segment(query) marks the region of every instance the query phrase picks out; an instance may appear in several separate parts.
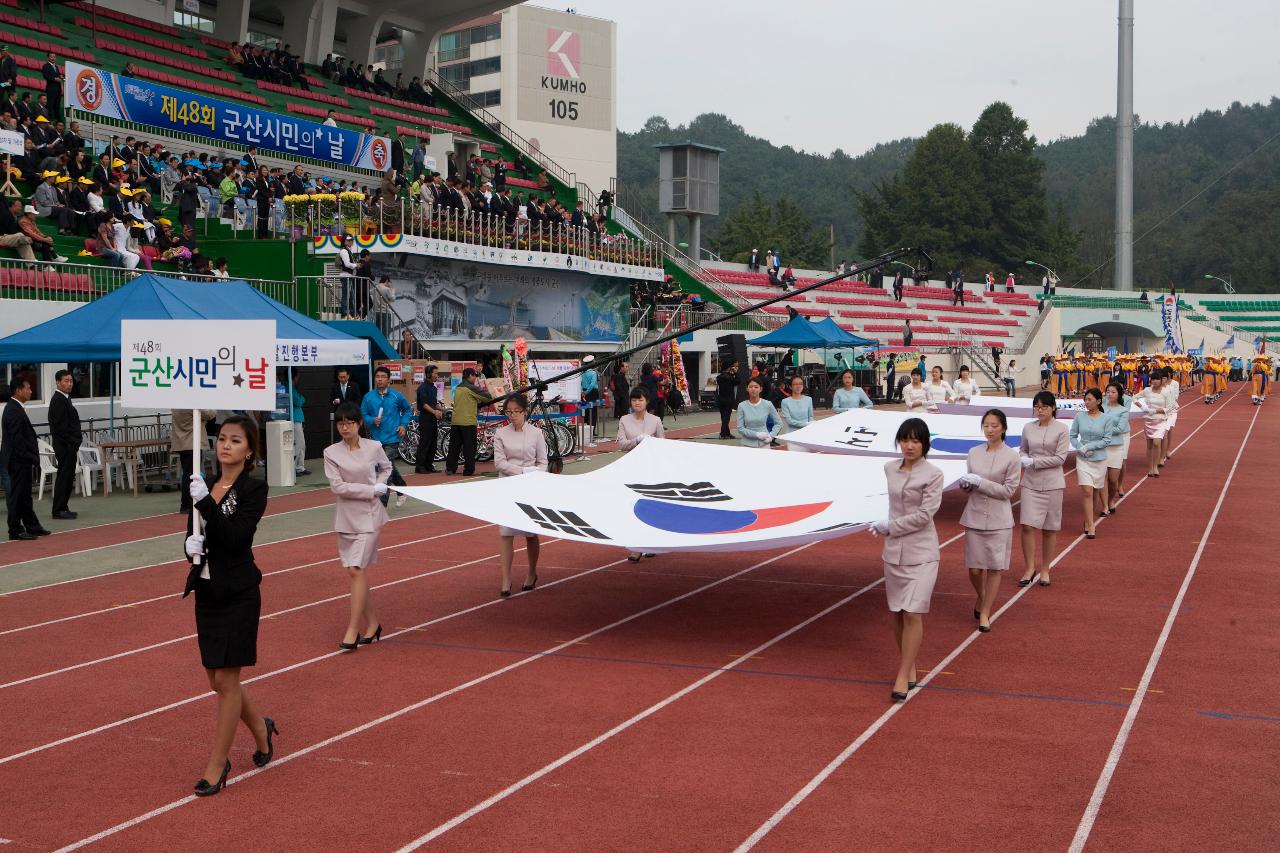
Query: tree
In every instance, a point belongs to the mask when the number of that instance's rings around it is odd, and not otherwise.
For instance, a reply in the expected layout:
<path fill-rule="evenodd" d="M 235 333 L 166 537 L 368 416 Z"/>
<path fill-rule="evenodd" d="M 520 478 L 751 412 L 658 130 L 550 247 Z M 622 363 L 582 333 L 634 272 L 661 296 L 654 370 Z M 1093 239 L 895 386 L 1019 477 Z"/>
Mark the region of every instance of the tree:
<path fill-rule="evenodd" d="M 787 197 L 781 197 L 771 207 L 759 191 L 755 191 L 724 221 L 719 240 L 723 257 L 727 260 L 743 263 L 747 261 L 753 248 L 763 253 L 774 247 L 781 252 L 786 265 L 823 269 L 829 263 L 830 241 L 824 229 L 816 228 L 801 208 Z"/>
<path fill-rule="evenodd" d="M 861 246 L 864 255 L 878 254 L 894 248 L 909 246 L 928 250 L 936 263 L 953 269 L 984 261 L 980 254 L 981 238 L 990 218 L 990 208 L 982 191 L 978 157 L 966 140 L 964 130 L 955 124 L 940 124 L 931 129 L 916 145 L 901 174 L 879 184 L 874 192 L 859 194 L 859 206 L 866 225 L 866 236 Z"/>
<path fill-rule="evenodd" d="M 1010 106 L 1003 102 L 995 102 L 986 108 L 975 123 L 968 137 L 968 143 L 976 155 L 983 194 L 990 208 L 990 219 L 978 234 L 977 253 L 986 258 L 999 270 L 1013 270 L 1044 245 L 1047 216 L 1046 196 L 1042 181 L 1043 163 L 1035 156 L 1036 140 L 1027 134 L 1028 122 L 1014 115 Z"/>

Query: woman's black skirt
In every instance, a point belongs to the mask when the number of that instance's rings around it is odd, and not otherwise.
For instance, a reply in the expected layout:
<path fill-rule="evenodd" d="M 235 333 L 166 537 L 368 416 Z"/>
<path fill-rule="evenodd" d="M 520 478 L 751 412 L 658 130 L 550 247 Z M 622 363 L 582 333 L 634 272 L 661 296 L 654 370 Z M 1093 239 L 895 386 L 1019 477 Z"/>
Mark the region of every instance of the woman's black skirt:
<path fill-rule="evenodd" d="M 260 587 L 256 585 L 229 595 L 220 595 L 212 592 L 205 581 L 195 587 L 195 613 L 198 641 L 203 666 L 208 669 L 241 667 L 256 665 L 256 644 L 261 605 Z"/>

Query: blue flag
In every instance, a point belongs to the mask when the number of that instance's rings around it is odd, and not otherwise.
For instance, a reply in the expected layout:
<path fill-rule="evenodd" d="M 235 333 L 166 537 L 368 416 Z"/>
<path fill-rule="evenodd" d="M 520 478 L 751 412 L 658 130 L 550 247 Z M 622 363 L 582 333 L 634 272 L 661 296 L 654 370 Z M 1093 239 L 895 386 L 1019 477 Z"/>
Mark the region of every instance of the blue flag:
<path fill-rule="evenodd" d="M 1117 347 L 1113 345 L 1108 348 L 1107 353 L 1107 358 L 1112 361 L 1116 359 L 1118 352 Z"/>
<path fill-rule="evenodd" d="M 1224 344 L 1223 349 L 1229 349 L 1235 347 L 1235 336 L 1233 333 Z"/>

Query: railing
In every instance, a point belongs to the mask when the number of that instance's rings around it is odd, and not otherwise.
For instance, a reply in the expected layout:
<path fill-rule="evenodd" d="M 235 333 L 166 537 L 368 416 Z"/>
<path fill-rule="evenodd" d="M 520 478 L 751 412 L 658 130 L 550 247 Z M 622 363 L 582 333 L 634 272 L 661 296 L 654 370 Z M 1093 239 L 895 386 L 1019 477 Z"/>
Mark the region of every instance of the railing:
<path fill-rule="evenodd" d="M 482 122 L 492 131 L 500 136 L 507 142 L 566 186 L 572 188 L 576 186 L 575 174 L 564 168 L 547 156 L 522 136 L 507 125 L 470 95 L 442 77 L 436 68 L 427 68 L 424 76 L 436 87 Z"/>
<path fill-rule="evenodd" d="M 657 246 L 622 235 L 599 233 L 565 223 L 530 223 L 526 220 L 509 220 L 503 216 L 441 207 L 400 199 L 391 204 L 340 200 L 292 206 L 288 214 L 295 236 L 306 230 L 321 234 L 358 233 L 365 236 L 377 234 L 405 235 L 486 247 L 548 252 L 599 261 L 661 269 L 661 255 Z"/>
<path fill-rule="evenodd" d="M 149 272 L 143 269 L 127 270 L 122 268 L 97 265 L 66 263 L 44 263 L 11 258 L 0 258 L 0 299 L 32 299 L 48 301 L 91 302 L 122 287 L 138 275 Z M 246 281 L 257 290 L 301 313 L 309 313 L 318 309 L 311 290 L 299 287 L 296 282 L 234 277 Z M 219 283 L 226 280 L 213 276 L 194 274 L 177 268 L 152 270 L 160 274 L 193 282 Z"/>
<path fill-rule="evenodd" d="M 299 284 L 308 284 L 309 288 L 320 294 L 320 316 L 325 319 L 352 317 L 374 324 L 402 358 L 427 359 L 431 356 L 425 342 L 415 334 L 416 316 L 406 319 L 391 299 L 367 279 L 346 278 L 348 304 L 343 304 L 343 278 L 335 268 L 328 268 L 325 276 L 298 276 Z M 365 299 L 362 303 L 353 288 L 366 287 Z M 363 313 L 356 306 L 364 308 Z"/>

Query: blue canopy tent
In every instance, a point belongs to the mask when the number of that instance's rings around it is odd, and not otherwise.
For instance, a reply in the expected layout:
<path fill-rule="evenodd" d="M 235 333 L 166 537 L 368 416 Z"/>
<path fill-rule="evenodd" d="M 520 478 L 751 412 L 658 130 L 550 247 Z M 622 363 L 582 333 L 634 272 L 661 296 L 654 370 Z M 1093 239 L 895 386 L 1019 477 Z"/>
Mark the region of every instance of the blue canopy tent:
<path fill-rule="evenodd" d="M 821 332 L 832 340 L 832 346 L 849 347 L 876 347 L 880 345 L 878 340 L 863 338 L 848 331 L 839 326 L 831 317 L 825 317 L 815 325 L 819 328 Z"/>
<path fill-rule="evenodd" d="M 872 346 L 877 346 L 879 341 L 862 338 L 843 329 L 831 317 L 825 317 L 815 323 L 802 316 L 797 316 L 780 328 L 749 341 L 750 345 L 760 347 L 764 346 L 798 348 L 826 348 Z"/>
<path fill-rule="evenodd" d="M 325 341 L 336 345 L 331 356 L 310 364 L 370 363 L 367 342 L 308 317 L 263 294 L 244 281 L 196 282 L 145 273 L 113 292 L 68 313 L 0 340 L 0 363 L 27 362 L 115 362 L 120 360 L 121 320 L 275 320 L 278 341 Z"/>

